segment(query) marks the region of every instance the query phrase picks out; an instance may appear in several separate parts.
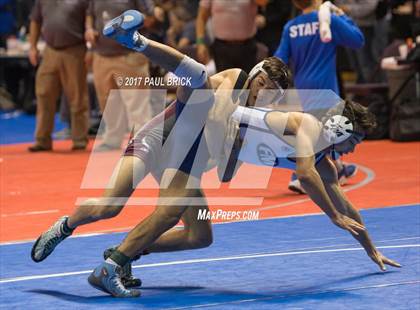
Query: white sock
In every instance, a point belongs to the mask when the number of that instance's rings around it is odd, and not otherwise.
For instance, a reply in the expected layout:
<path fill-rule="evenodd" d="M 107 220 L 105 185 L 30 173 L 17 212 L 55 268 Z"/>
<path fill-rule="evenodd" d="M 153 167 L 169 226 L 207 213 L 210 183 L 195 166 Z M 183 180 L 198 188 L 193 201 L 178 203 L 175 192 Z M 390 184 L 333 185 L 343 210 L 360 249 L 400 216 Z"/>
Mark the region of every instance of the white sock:
<path fill-rule="evenodd" d="M 149 41 L 146 37 L 142 35 L 137 32 L 135 32 L 133 36 L 134 45 L 134 49 L 139 52 L 140 52 L 144 51 L 147 47 L 149 43 Z"/>

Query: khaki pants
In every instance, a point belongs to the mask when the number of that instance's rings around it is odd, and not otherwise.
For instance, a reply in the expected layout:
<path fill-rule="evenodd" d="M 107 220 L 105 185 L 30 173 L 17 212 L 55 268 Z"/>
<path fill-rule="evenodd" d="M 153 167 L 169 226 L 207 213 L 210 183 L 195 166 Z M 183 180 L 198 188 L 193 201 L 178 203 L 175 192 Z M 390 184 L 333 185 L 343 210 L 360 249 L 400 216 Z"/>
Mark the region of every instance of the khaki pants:
<path fill-rule="evenodd" d="M 63 49 L 57 50 L 47 46 L 43 54 L 43 59 L 36 75 L 37 118 L 35 135 L 36 143 L 41 146 L 50 147 L 52 143 L 51 135 L 54 127 L 54 118 L 58 98 L 63 91 L 68 101 L 71 115 L 71 134 L 74 145 L 83 145 L 87 143 L 88 123 L 88 103 L 87 92 L 86 71 L 84 62 L 85 50 L 84 45 L 80 45 Z"/>
<path fill-rule="evenodd" d="M 148 61 L 146 57 L 138 53 L 130 53 L 126 55 L 118 56 L 103 56 L 94 52 L 93 61 L 93 72 L 95 88 L 105 124 L 105 131 L 103 137 L 102 143 L 112 146 L 119 147 L 127 131 L 138 129 L 151 119 L 152 115 L 149 97 L 144 91 L 137 91 L 140 89 L 145 89 L 144 82 L 144 77 L 148 76 L 149 70 Z M 137 79 L 142 76 L 142 83 Z M 130 77 L 138 80 L 128 80 Z"/>

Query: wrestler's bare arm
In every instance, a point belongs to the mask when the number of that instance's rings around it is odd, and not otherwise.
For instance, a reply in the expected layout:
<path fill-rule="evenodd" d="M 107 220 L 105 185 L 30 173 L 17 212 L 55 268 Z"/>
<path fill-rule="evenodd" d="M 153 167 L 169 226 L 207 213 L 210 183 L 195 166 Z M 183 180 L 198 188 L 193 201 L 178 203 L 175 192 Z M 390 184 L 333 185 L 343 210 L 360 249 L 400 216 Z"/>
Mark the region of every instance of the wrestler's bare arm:
<path fill-rule="evenodd" d="M 239 68 L 231 70 L 227 70 L 217 75 L 210 78 L 210 83 L 215 93 L 215 101 L 213 106 L 208 113 L 208 117 L 204 131 L 205 136 L 211 158 L 217 162 L 224 152 L 223 147 L 225 138 L 227 134 L 228 124 L 228 120 L 238 105 L 232 101 L 232 94 L 235 84 L 240 72 Z"/>
<path fill-rule="evenodd" d="M 316 120 L 305 114 L 296 112 L 286 113 L 274 111 L 267 114 L 266 120 L 269 127 L 279 136 L 285 139 L 289 139 L 290 143 L 295 146 L 296 152 L 296 173 L 303 187 L 310 197 L 329 217 L 333 223 L 355 235 L 357 235 L 364 230 L 364 226 L 356 221 L 338 212 L 325 189 L 321 178 L 315 167 L 314 147 L 321 130 Z"/>
<path fill-rule="evenodd" d="M 227 132 L 224 144 L 224 150 L 218 162 L 217 169 L 218 177 L 221 182 L 230 182 L 237 172 L 243 162 L 238 159 L 244 141 L 241 139 L 240 134 L 239 122 L 233 119 L 234 118 L 229 118 L 227 128 Z"/>
<path fill-rule="evenodd" d="M 362 217 L 358 211 L 346 197 L 338 181 L 337 170 L 333 162 L 328 157 L 324 157 L 316 166 L 317 169 L 322 178 L 326 191 L 339 212 L 352 218 L 361 224 L 363 224 Z M 352 235 L 363 247 L 370 258 L 383 270 L 385 270 L 385 264 L 396 267 L 401 267 L 401 265 L 394 261 L 386 257 L 378 251 L 371 240 L 367 230 L 366 231 L 360 232 L 359 235 Z"/>

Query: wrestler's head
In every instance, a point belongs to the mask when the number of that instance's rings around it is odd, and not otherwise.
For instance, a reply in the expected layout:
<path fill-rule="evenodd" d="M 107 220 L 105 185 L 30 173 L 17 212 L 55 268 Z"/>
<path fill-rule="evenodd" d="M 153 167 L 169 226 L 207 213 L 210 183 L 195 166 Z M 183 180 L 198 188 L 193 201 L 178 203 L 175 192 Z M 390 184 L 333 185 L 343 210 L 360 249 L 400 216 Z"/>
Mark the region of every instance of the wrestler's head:
<path fill-rule="evenodd" d="M 344 108 L 341 115 L 330 115 L 324 123 L 324 136 L 326 140 L 331 143 L 334 150 L 340 154 L 346 154 L 354 151 L 355 147 L 363 140 L 365 136 L 373 130 L 376 126 L 376 120 L 374 115 L 365 107 L 360 104 L 353 101 L 347 100 L 345 103 Z"/>
<path fill-rule="evenodd" d="M 277 57 L 269 57 L 259 63 L 250 71 L 249 76 L 250 83 L 249 88 L 250 92 L 248 97 L 247 106 L 258 106 L 270 104 L 276 102 L 283 96 L 286 89 L 290 86 L 291 82 L 290 76 L 287 65 Z"/>

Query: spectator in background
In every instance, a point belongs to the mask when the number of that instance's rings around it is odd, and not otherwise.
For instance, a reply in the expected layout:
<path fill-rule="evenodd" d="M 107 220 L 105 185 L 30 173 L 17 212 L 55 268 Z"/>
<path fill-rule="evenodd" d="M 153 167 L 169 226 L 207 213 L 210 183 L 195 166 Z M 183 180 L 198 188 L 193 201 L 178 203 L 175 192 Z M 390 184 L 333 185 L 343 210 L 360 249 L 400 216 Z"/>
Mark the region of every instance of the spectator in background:
<path fill-rule="evenodd" d="M 16 32 L 15 25 L 15 20 L 14 13 L 15 9 L 13 0 L 0 0 L 0 48 L 7 48 L 7 38 Z M 12 95 L 8 93 L 7 88 L 7 81 L 5 74 L 6 66 L 2 66 L 0 69 L 0 109 L 9 109 L 14 108 L 15 104 L 12 100 Z"/>
<path fill-rule="evenodd" d="M 52 150 L 52 140 L 51 136 L 54 125 L 54 119 L 57 102 L 62 90 L 69 102 L 71 118 L 71 134 L 73 142 L 72 150 L 83 150 L 87 147 L 88 120 L 88 106 L 86 72 L 84 60 L 86 48 L 84 39 L 86 11 L 88 6 L 88 0 L 62 1 L 36 0 L 31 14 L 30 33 L 29 37 L 30 45 L 29 58 L 32 65 L 37 66 L 39 61 L 39 53 L 37 45 L 41 32 L 46 43 L 46 47 L 43 53 L 43 58 L 37 72 L 36 79 L 37 116 L 35 136 L 35 144 L 28 149 L 33 152 Z"/>
<path fill-rule="evenodd" d="M 391 33 L 391 41 L 400 39 L 404 40 L 417 34 L 413 33 L 413 24 L 420 24 L 420 0 L 390 0 L 390 5 L 392 10 Z"/>
<path fill-rule="evenodd" d="M 196 31 L 197 37 L 196 41 L 197 47 L 197 56 L 199 61 L 205 64 L 209 62 L 210 58 L 208 48 L 205 43 L 206 25 L 207 21 L 211 16 L 211 28 L 213 33 L 214 39 L 212 46 L 212 51 L 217 71 L 219 72 L 227 69 L 236 67 L 248 72 L 253 68 L 257 61 L 256 28 L 256 19 L 258 6 L 265 6 L 268 0 L 233 0 L 229 1 L 219 0 L 201 0 L 196 23 Z"/>
<path fill-rule="evenodd" d="M 12 99 L 13 104 L 8 107 L 13 109 L 22 109 L 30 113 L 35 113 L 34 98 L 34 80 L 35 70 L 30 64 L 17 58 L 11 58 L 2 60 L 0 71 L 0 86 L 3 86 L 2 91 L 6 91 L 6 97 Z M 0 48 L 8 47 L 7 39 L 10 38 L 9 49 L 8 54 L 21 54 L 26 47 L 27 32 L 29 28 L 29 17 L 33 2 L 32 0 L 0 0 L 0 34 Z"/>
<path fill-rule="evenodd" d="M 263 23 L 262 28 L 258 29 L 257 36 L 257 40 L 265 44 L 268 49 L 269 55 L 273 55 L 277 48 L 278 47 L 282 32 L 284 26 L 291 16 L 292 10 L 292 3 L 288 1 L 269 0 L 266 6 L 261 8 L 261 17 L 263 17 Z"/>
<path fill-rule="evenodd" d="M 331 19 L 331 24 L 332 40 L 328 43 L 323 43 L 320 38 L 319 29 L 318 10 L 323 0 L 293 0 L 294 5 L 303 12 L 302 14 L 291 20 L 285 25 L 279 47 L 274 55 L 282 60 L 287 64 L 292 64 L 292 68 L 294 79 L 294 84 L 297 89 L 328 89 L 339 95 L 339 90 L 336 69 L 336 58 L 337 46 L 349 47 L 354 49 L 362 47 L 364 42 L 363 35 L 360 30 L 353 22 L 353 21 L 340 10 L 337 11 L 338 15 L 332 14 Z M 357 168 L 353 165 L 342 165 L 338 159 L 335 164 L 342 184 L 345 179 L 354 175 Z M 294 173 L 288 189 L 300 193 L 305 193 Z M 304 110 L 310 110 L 310 103 L 306 103 L 309 107 L 304 107 Z"/>
<path fill-rule="evenodd" d="M 6 48 L 6 43 L 7 37 L 16 33 L 16 27 L 15 23 L 16 23 L 14 14 L 15 10 L 15 5 L 14 0 L 0 0 L 0 48 Z"/>
<path fill-rule="evenodd" d="M 378 54 L 375 50 L 374 42 L 375 36 L 375 32 L 377 21 L 376 10 L 380 0 L 336 0 L 335 4 L 341 8 L 344 12 L 352 18 L 361 30 L 365 38 L 365 43 L 362 48 L 355 50 L 349 51 L 349 59 L 353 67 L 357 74 L 357 82 L 360 83 L 372 82 L 374 71 L 380 60 Z M 386 43 L 382 46 L 385 47 Z"/>
<path fill-rule="evenodd" d="M 195 25 L 195 16 L 194 16 L 188 12 L 186 7 L 182 6 L 173 6 L 171 10 L 168 13 L 169 23 L 169 27 L 166 32 L 166 44 L 179 50 L 185 47 L 190 45 L 194 42 L 195 38 L 195 26 L 193 29 L 194 35 L 194 39 L 191 41 L 183 35 L 186 28 L 191 29 L 191 25 Z"/>
<path fill-rule="evenodd" d="M 29 29 L 29 25 L 30 21 L 29 19 L 30 13 L 34 3 L 34 0 L 16 0 L 16 23 L 17 29 L 21 30 L 21 27 L 25 27 L 28 32 Z"/>
<path fill-rule="evenodd" d="M 93 47 L 93 57 L 92 68 L 96 92 L 105 125 L 105 131 L 102 137 L 102 142 L 94 151 L 108 151 L 120 148 L 126 132 L 132 129 L 139 128 L 149 120 L 152 116 L 151 106 L 147 96 L 142 92 L 124 91 L 123 89 L 145 89 L 144 82 L 144 77 L 149 76 L 149 65 L 148 60 L 143 54 L 134 52 L 109 39 L 102 35 L 102 29 L 109 20 L 129 9 L 137 9 L 147 16 L 145 20 L 145 28 L 149 28 L 155 23 L 154 12 L 154 3 L 150 0 L 121 0 L 117 2 L 113 0 L 90 0 L 89 8 L 87 16 L 85 37 L 87 42 L 91 43 Z M 122 89 L 116 93 L 117 97 L 109 97 L 112 89 Z M 125 84 L 126 78 L 135 78 L 136 82 Z M 110 104 L 106 110 L 108 98 Z M 142 83 L 137 79 L 142 77 Z M 122 78 L 123 84 L 119 85 Z"/>
<path fill-rule="evenodd" d="M 189 11 L 190 8 L 183 3 L 180 4 L 172 7 L 172 9 L 168 13 L 170 25 L 167 31 L 166 40 L 166 44 L 179 50 L 190 55 L 189 50 L 196 42 L 196 13 Z M 206 45 L 210 45 L 210 40 L 207 35 L 204 41 Z"/>

